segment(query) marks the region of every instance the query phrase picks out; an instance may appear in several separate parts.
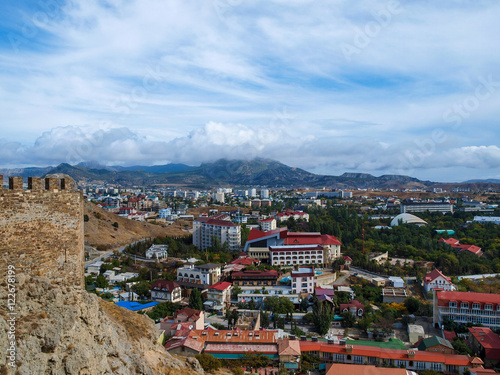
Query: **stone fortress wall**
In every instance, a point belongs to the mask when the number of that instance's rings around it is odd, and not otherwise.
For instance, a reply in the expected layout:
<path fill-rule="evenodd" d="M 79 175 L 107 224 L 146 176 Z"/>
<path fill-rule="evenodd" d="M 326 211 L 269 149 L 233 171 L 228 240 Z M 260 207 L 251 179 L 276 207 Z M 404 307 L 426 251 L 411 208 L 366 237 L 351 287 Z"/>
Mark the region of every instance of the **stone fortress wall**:
<path fill-rule="evenodd" d="M 23 177 L 9 177 L 9 188 L 3 189 L 3 176 L 0 174 L 0 271 L 1 283 L 5 282 L 9 265 L 15 266 L 16 275 L 23 273 L 29 275 L 40 275 L 48 278 L 53 282 L 63 285 L 84 288 L 84 202 L 83 193 L 77 190 L 75 182 L 67 175 L 62 178 L 49 176 L 44 178 L 29 177 L 27 189 L 23 188 Z"/>

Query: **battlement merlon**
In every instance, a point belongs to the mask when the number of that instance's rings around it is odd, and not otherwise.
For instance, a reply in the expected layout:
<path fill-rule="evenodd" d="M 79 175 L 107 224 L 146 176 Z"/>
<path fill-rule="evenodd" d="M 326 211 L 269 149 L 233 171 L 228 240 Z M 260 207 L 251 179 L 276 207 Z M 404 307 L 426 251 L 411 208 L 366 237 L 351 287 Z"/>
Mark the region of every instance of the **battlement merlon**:
<path fill-rule="evenodd" d="M 9 177 L 9 189 L 12 190 L 23 190 L 23 178 L 21 177 Z"/>
<path fill-rule="evenodd" d="M 41 191 L 42 189 L 42 179 L 38 177 L 28 177 L 28 190 L 30 190 L 33 192 Z"/>
<path fill-rule="evenodd" d="M 76 184 L 69 176 L 65 177 L 48 177 L 44 178 L 36 177 L 28 177 L 28 183 L 27 190 L 31 190 L 33 192 L 38 192 L 45 191 L 56 192 L 61 190 L 66 191 L 77 191 Z M 8 189 L 15 191 L 23 190 L 24 187 L 23 182 L 23 178 L 18 176 L 9 177 Z M 3 175 L 0 175 L 0 190 L 3 189 Z"/>

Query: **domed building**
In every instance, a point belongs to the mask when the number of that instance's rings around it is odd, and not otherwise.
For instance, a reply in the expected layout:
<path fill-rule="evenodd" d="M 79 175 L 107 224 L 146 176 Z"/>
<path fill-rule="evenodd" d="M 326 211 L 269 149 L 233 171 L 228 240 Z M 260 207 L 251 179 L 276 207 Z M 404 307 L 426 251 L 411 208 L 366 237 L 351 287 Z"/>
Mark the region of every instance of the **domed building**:
<path fill-rule="evenodd" d="M 390 224 L 392 226 L 396 226 L 400 224 L 400 223 L 405 224 L 414 224 L 419 226 L 423 225 L 427 225 L 428 223 L 422 219 L 414 215 L 407 213 L 402 213 L 393 218 L 393 219 Z"/>

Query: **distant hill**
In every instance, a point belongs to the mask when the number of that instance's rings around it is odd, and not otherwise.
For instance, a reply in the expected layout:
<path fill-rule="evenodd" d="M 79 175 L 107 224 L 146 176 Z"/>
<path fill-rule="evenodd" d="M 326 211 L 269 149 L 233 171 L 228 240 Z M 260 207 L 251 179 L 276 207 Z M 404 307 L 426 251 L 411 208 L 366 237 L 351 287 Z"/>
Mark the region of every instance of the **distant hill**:
<path fill-rule="evenodd" d="M 487 183 L 500 184 L 500 179 L 475 179 L 473 180 L 469 180 L 462 182 L 465 183 Z"/>
<path fill-rule="evenodd" d="M 474 191 L 478 189 L 483 190 L 492 187 L 498 188 L 493 181 L 499 180 L 484 180 L 490 182 L 458 183 L 457 184 L 423 181 L 413 177 L 401 175 L 383 175 L 378 177 L 365 173 L 345 173 L 339 176 L 320 175 L 308 172 L 302 169 L 288 166 L 275 160 L 259 158 L 252 160 L 233 160 L 221 159 L 211 163 L 204 163 L 198 167 L 194 167 L 183 164 L 170 164 L 154 166 L 104 166 L 96 162 L 88 162 L 73 166 L 64 163 L 54 168 L 28 168 L 21 170 L 4 170 L 3 175 L 42 176 L 51 173 L 66 173 L 80 183 L 115 184 L 126 186 L 178 185 L 194 188 L 206 188 L 230 185 L 234 186 L 299 187 L 346 189 L 366 189 L 370 188 L 387 189 L 429 189 L 433 187 L 441 187 L 450 191 L 457 186 L 468 186 Z"/>
<path fill-rule="evenodd" d="M 424 188 L 432 183 L 407 176 L 387 175 L 376 177 L 370 174 L 358 173 L 346 173 L 340 176 L 317 175 L 299 168 L 291 167 L 274 160 L 258 158 L 253 160 L 233 160 L 221 159 L 212 163 L 204 163 L 198 167 L 191 167 L 181 164 L 170 164 L 161 166 L 147 167 L 138 166 L 132 167 L 104 167 L 97 165 L 98 169 L 88 168 L 81 165 L 73 166 L 66 164 L 62 164 L 51 170 L 50 173 L 64 173 L 69 175 L 79 182 L 108 183 L 114 183 L 126 186 L 177 184 L 197 188 L 204 188 L 228 185 L 282 187 L 323 187 L 351 189 L 360 188 Z"/>

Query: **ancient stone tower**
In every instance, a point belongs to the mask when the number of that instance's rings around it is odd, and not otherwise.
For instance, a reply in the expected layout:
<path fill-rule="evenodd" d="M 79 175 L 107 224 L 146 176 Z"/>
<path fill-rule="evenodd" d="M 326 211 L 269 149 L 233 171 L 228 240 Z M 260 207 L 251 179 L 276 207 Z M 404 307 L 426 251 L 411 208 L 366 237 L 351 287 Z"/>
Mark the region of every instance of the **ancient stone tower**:
<path fill-rule="evenodd" d="M 6 280 L 8 265 L 15 265 L 16 274 L 27 274 L 44 276 L 62 285 L 73 286 L 84 288 L 84 202 L 82 192 L 77 191 L 75 182 L 69 177 L 57 178 L 50 176 L 44 179 L 32 177 L 28 178 L 28 184 L 27 189 L 23 189 L 23 177 L 9 177 L 9 189 L 3 189 L 3 176 L 0 175 L 0 274 L 2 281 Z"/>

